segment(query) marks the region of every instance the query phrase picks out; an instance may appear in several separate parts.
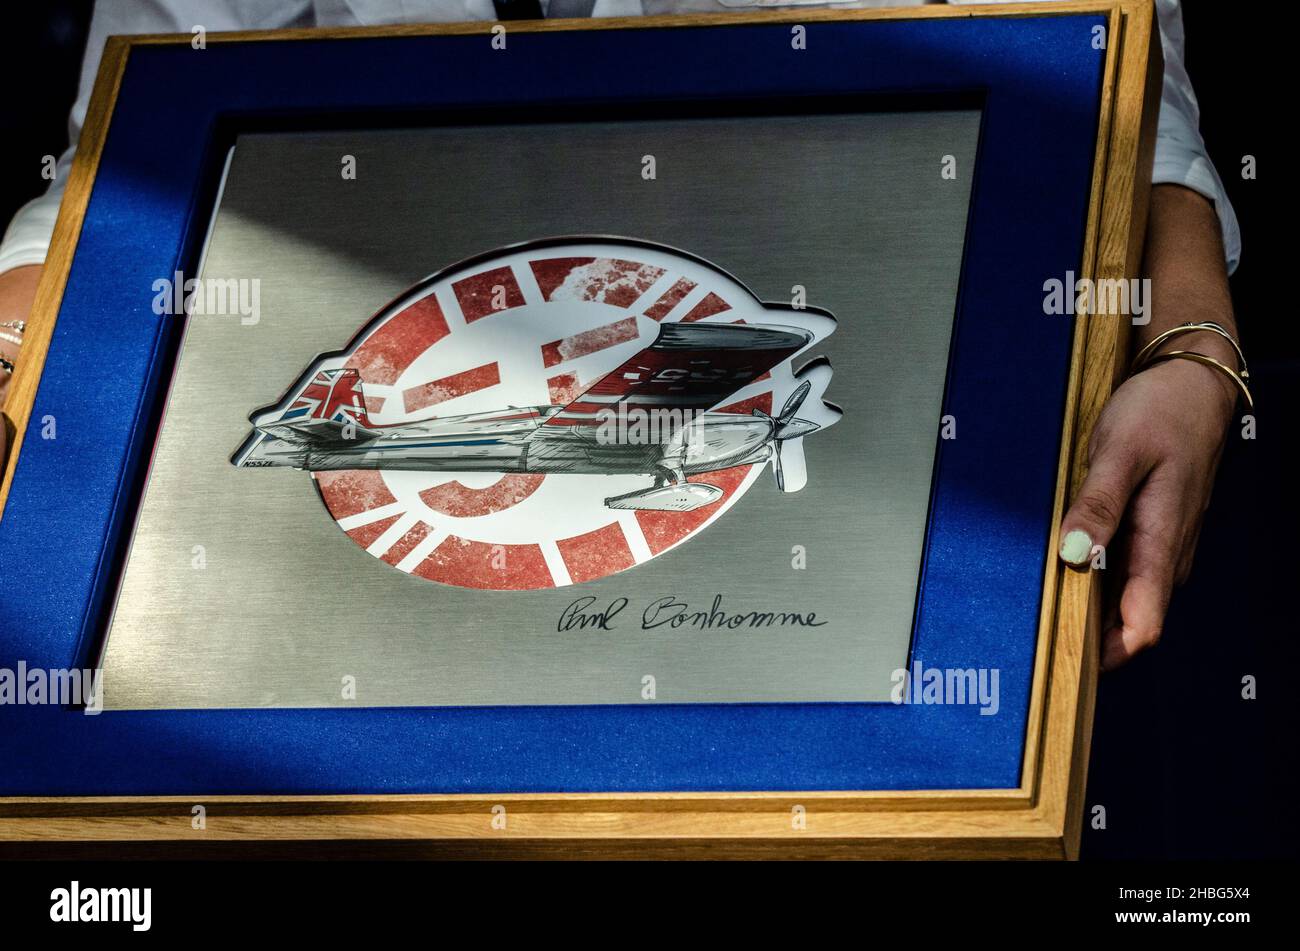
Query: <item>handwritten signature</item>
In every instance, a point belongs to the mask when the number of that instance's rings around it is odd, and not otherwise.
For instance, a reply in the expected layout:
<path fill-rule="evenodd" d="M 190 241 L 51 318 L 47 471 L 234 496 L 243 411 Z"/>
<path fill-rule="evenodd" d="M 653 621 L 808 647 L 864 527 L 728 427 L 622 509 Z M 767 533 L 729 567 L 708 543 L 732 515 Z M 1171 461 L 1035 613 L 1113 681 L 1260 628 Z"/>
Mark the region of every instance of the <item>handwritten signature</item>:
<path fill-rule="evenodd" d="M 722 594 L 716 594 L 709 610 L 692 609 L 689 604 L 671 596 L 658 598 L 645 606 L 640 619 L 640 629 L 647 630 L 666 627 L 673 629 L 687 627 L 703 630 L 772 628 L 777 627 L 819 627 L 829 622 L 818 620 L 815 612 L 771 611 L 730 611 L 722 609 Z M 616 629 L 615 620 L 629 605 L 629 599 L 621 596 L 597 608 L 597 597 L 588 596 L 574 600 L 564 609 L 557 623 L 557 632 L 593 629 L 611 631 Z"/>

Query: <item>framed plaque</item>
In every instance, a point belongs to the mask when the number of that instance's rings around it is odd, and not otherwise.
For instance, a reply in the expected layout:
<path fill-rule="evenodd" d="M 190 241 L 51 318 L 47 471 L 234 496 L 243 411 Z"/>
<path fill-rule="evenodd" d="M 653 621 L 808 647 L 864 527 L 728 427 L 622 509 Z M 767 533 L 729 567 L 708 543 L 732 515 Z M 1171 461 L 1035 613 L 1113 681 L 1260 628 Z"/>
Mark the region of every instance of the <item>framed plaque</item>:
<path fill-rule="evenodd" d="M 401 840 L 441 852 L 1069 857 L 1077 846 L 1095 674 L 1095 580 L 1055 561 L 1056 523 L 1083 466 L 1081 447 L 1123 361 L 1120 319 L 1053 313 L 1049 289 L 1138 273 L 1160 73 L 1151 3 L 1135 1 L 835 11 L 213 35 L 114 37 L 106 51 L 6 412 L 16 429 L 0 523 L 0 667 L 9 673 L 0 738 L 0 840 Z"/>

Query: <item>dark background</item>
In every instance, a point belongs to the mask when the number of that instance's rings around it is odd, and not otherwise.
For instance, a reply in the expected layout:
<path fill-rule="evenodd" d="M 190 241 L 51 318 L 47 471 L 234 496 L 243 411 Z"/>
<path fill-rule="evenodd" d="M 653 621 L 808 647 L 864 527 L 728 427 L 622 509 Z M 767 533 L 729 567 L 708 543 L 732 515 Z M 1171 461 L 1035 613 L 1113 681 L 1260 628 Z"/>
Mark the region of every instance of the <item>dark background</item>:
<path fill-rule="evenodd" d="M 1098 700 L 1083 843 L 1083 858 L 1293 858 L 1300 854 L 1296 807 L 1300 794 L 1294 766 L 1300 718 L 1289 677 L 1300 668 L 1297 624 L 1289 605 L 1296 569 L 1284 553 L 1300 525 L 1288 459 L 1300 406 L 1295 384 L 1300 375 L 1300 319 L 1281 303 L 1265 275 L 1291 272 L 1279 259 L 1290 243 L 1270 236 L 1264 215 L 1280 210 L 1289 181 L 1280 134 L 1293 123 L 1274 76 L 1294 52 L 1281 47 L 1287 32 L 1249 8 L 1194 0 L 1184 3 L 1188 65 L 1202 107 L 1202 133 L 1236 210 L 1243 235 L 1243 260 L 1232 280 L 1234 300 L 1254 383 L 1259 437 L 1251 442 L 1230 436 L 1190 581 L 1174 598 L 1161 647 L 1102 679 Z M 15 4 L 5 12 L 5 28 L 0 35 L 0 143 L 0 223 L 47 185 L 40 177 L 41 156 L 61 153 L 67 144 L 66 115 L 75 96 L 91 3 L 87 0 L 49 0 L 39 5 Z M 1242 700 L 1242 677 L 1255 676 L 1258 700 Z M 1241 179 L 1244 155 L 1256 156 L 1257 180 Z M 1091 828 L 1093 806 L 1105 807 L 1105 829 Z M 1268 119 L 1256 104 L 1260 97 L 1273 103 Z"/>

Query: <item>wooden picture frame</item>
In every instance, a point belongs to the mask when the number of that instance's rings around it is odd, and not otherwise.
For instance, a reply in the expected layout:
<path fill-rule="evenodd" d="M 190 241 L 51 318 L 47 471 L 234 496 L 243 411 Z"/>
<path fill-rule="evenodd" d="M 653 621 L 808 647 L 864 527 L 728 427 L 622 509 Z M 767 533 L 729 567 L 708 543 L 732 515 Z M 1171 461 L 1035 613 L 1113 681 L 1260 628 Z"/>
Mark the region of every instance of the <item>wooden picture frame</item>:
<path fill-rule="evenodd" d="M 0 843 L 21 843 L 31 853 L 50 843 L 76 843 L 112 851 L 115 843 L 148 841 L 179 855 L 200 843 L 263 843 L 262 849 L 313 855 L 313 841 L 347 840 L 369 854 L 407 853 L 452 856 L 1011 858 L 1073 858 L 1079 845 L 1098 661 L 1099 576 L 1066 569 L 1055 559 L 1056 531 L 1049 541 L 1020 784 L 1006 789 L 817 791 L 280 795 L 11 795 L 0 799 Z M 601 30 L 953 18 L 1008 18 L 1094 14 L 1105 23 L 1103 80 L 1080 278 L 1124 279 L 1140 273 L 1161 77 L 1160 39 L 1151 0 L 1085 1 L 845 11 L 796 9 L 734 15 L 591 20 L 580 28 Z M 4 505 L 18 464 L 124 74 L 133 52 L 149 46 L 190 43 L 190 35 L 112 37 L 106 48 L 4 413 L 13 435 L 0 496 Z M 1103 405 L 1127 364 L 1127 324 L 1111 317 L 1077 317 L 1075 325 L 1053 513 L 1054 524 L 1083 480 L 1087 442 Z M 489 22 L 444 25 L 208 35 L 209 44 L 398 36 L 461 36 L 487 33 Z M 511 32 L 573 31 L 573 21 L 511 23 Z M 205 809 L 204 829 L 191 822 L 196 804 Z"/>

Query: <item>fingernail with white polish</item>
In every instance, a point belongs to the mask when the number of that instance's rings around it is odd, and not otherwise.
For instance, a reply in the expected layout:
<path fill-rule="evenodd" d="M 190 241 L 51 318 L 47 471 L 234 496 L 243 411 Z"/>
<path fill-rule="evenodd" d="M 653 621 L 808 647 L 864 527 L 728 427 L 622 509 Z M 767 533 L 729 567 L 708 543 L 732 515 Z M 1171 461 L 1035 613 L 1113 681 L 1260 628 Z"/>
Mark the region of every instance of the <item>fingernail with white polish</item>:
<path fill-rule="evenodd" d="M 1089 559 L 1093 545 L 1090 535 L 1082 530 L 1076 529 L 1067 533 L 1062 540 L 1059 549 L 1059 557 L 1064 561 L 1072 565 L 1079 566 L 1085 564 Z"/>

